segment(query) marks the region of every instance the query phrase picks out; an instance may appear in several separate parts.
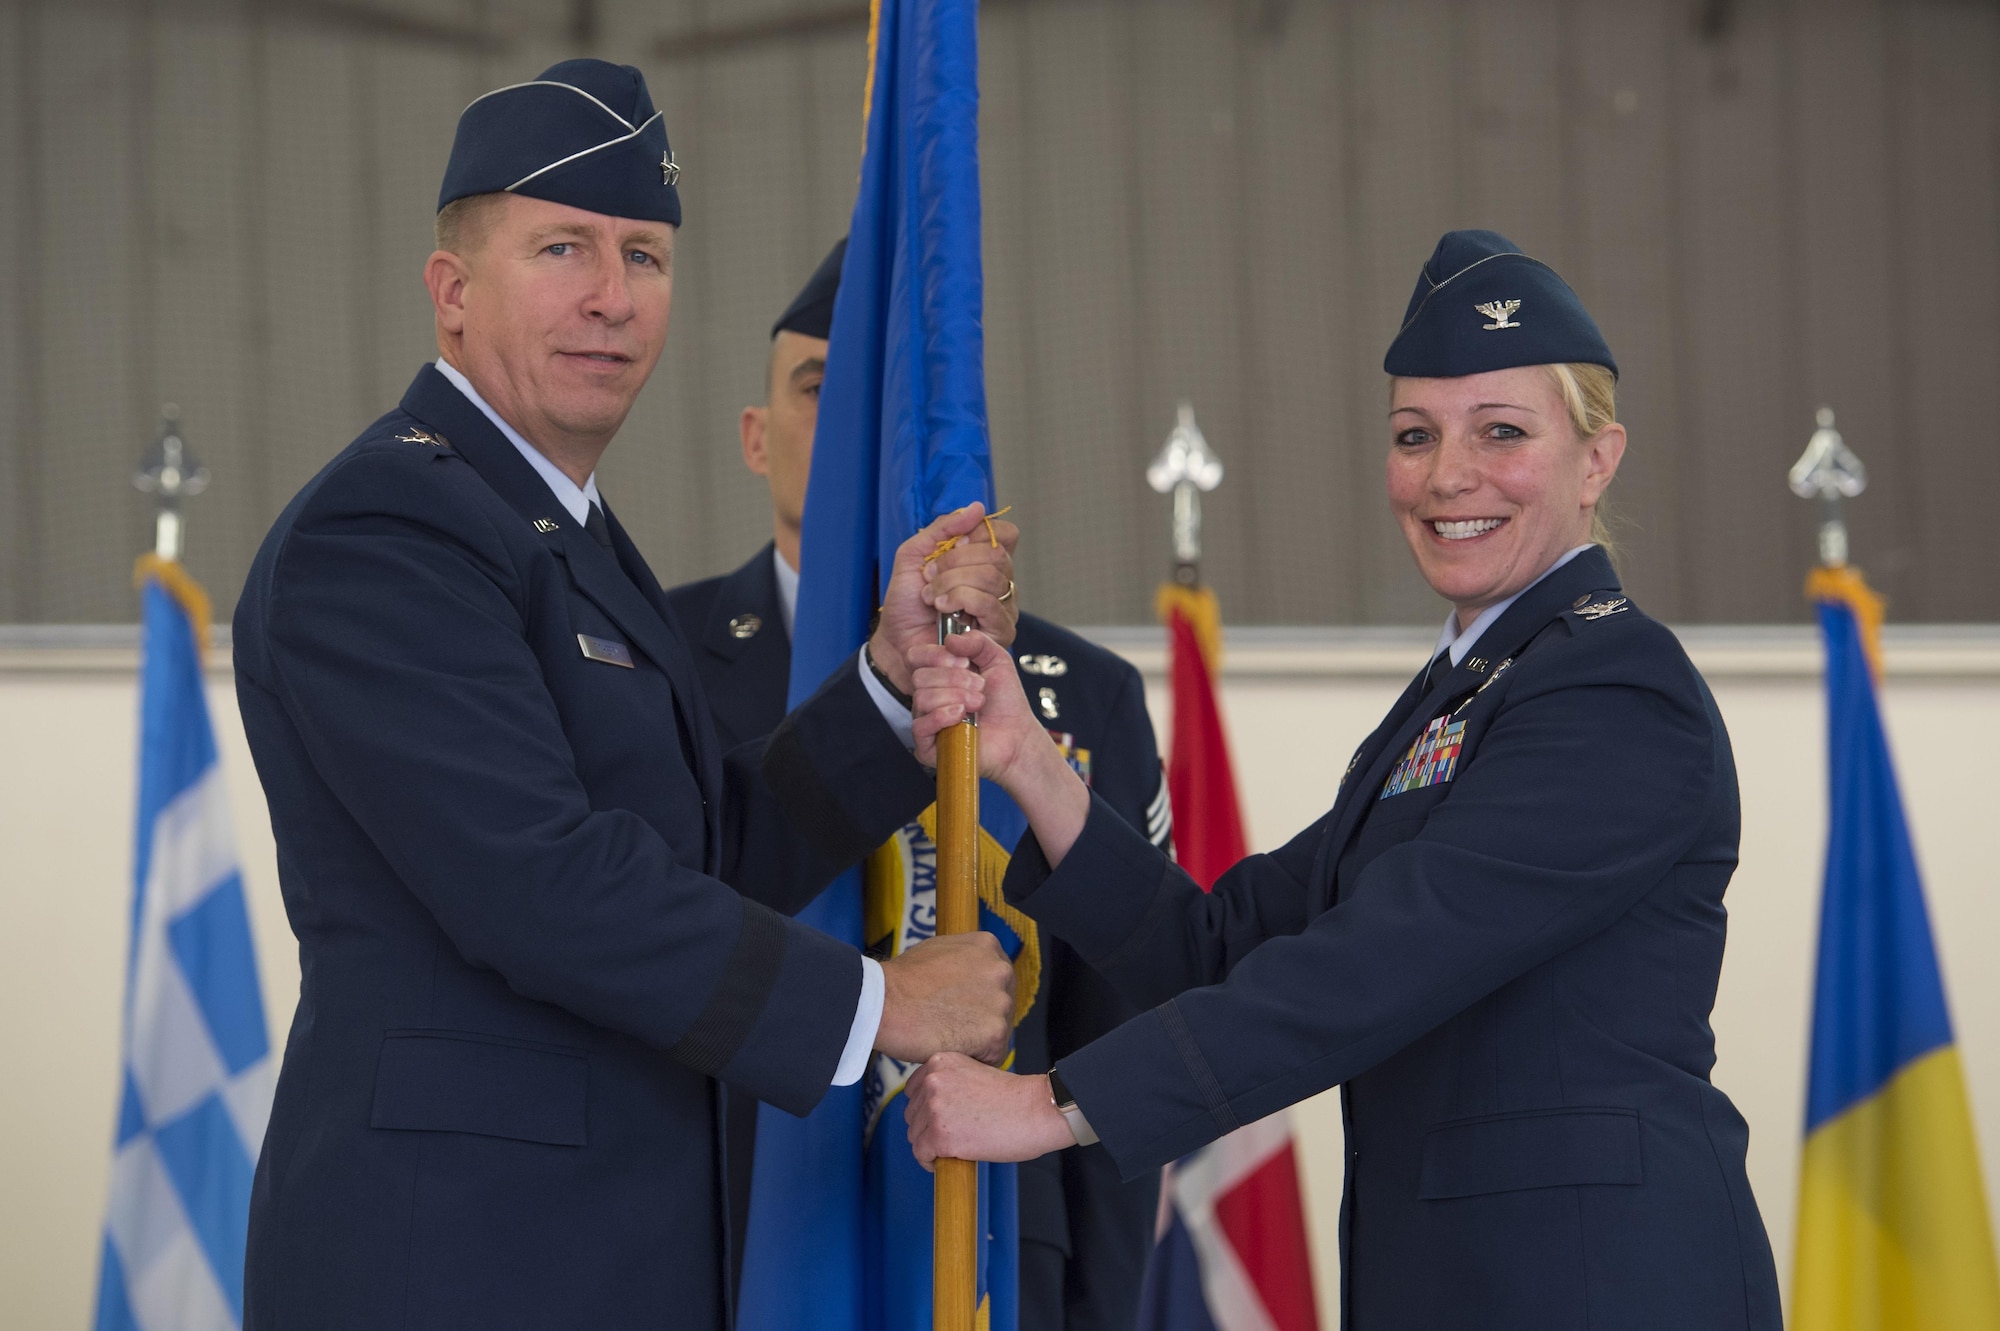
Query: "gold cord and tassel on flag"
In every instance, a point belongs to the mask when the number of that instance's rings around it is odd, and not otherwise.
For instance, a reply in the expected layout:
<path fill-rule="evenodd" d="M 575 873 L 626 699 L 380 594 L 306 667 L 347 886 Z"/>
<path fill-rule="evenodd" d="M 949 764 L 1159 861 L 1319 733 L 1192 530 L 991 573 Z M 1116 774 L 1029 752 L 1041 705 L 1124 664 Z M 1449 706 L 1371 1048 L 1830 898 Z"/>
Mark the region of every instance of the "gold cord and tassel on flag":
<path fill-rule="evenodd" d="M 197 647 L 205 651 L 211 642 L 212 606 L 208 594 L 179 561 L 153 552 L 147 552 L 136 559 L 133 576 L 134 588 L 142 588 L 149 582 L 156 582 L 182 606 L 191 622 Z"/>

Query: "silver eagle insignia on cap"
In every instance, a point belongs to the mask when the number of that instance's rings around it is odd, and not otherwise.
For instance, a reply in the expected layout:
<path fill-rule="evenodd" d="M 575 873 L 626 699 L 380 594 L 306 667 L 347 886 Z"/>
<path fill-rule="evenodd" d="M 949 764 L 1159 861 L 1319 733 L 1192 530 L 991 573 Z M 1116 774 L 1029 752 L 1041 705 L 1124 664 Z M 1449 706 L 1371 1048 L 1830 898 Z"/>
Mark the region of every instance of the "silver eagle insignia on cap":
<path fill-rule="evenodd" d="M 671 148 L 663 154 L 660 166 L 663 178 L 663 185 L 670 186 L 676 186 L 682 169 L 675 162 Z"/>
<path fill-rule="evenodd" d="M 1522 302 L 1518 299 L 1480 303 L 1474 306 L 1477 312 L 1496 321 L 1482 326 L 1488 331 L 1516 328 L 1523 326 L 1517 321 L 1511 321 L 1511 317 L 1521 306 Z"/>

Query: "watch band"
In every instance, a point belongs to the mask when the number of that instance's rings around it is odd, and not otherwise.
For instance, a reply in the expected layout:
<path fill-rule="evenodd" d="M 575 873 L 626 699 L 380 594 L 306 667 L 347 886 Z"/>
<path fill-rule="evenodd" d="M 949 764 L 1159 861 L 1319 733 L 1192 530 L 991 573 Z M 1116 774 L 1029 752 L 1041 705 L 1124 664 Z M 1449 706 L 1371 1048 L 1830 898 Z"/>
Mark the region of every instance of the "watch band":
<path fill-rule="evenodd" d="M 913 696 L 900 690 L 890 678 L 876 662 L 868 645 L 864 642 L 863 655 L 868 667 L 878 681 L 889 694 L 893 698 L 906 709 L 913 709 L 914 700 Z"/>
<path fill-rule="evenodd" d="M 1099 1138 L 1078 1106 L 1059 1073 L 1052 1067 L 1048 1074 L 1051 1102 L 1067 1123 L 1078 1145 L 1090 1145 L 1098 1143 Z"/>

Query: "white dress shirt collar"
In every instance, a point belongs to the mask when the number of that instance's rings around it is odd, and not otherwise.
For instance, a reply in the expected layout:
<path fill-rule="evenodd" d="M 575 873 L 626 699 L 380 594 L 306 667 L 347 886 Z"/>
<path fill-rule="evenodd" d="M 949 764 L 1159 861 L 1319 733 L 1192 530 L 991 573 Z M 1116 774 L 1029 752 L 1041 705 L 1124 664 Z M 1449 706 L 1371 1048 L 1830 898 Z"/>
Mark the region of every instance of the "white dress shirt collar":
<path fill-rule="evenodd" d="M 1457 667 L 1485 631 L 1529 589 L 1591 547 L 1591 543 L 1585 543 L 1567 551 L 1531 583 L 1519 592 L 1489 607 L 1461 632 L 1456 629 L 1456 611 L 1449 612 L 1433 654 L 1449 649 L 1452 664 Z"/>
<path fill-rule="evenodd" d="M 790 566 L 778 548 L 774 544 L 772 557 L 781 606 L 783 624 L 788 640 L 792 638 L 799 592 L 800 574 Z"/>
<path fill-rule="evenodd" d="M 544 455 L 526 440 L 487 403 L 464 374 L 440 357 L 434 367 L 480 410 L 538 473 L 565 509 L 580 526 L 586 524 L 589 505 L 600 502 L 593 472 L 580 488 Z"/>

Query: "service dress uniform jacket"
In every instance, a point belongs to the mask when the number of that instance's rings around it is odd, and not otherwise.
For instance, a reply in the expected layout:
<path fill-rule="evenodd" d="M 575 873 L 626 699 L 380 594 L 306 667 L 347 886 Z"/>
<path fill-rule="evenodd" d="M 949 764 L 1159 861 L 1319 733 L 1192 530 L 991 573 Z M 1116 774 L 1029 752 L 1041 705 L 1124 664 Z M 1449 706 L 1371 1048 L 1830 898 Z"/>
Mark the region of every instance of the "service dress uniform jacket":
<path fill-rule="evenodd" d="M 1059 1063 L 1076 1101 L 1128 1178 L 1335 1084 L 1344 1086 L 1347 1162 L 1341 1229 L 1347 1331 L 1566 1331 L 1585 1328 L 1778 1331 L 1779 1309 L 1772 1256 L 1746 1177 L 1747 1125 L 1708 1077 L 1715 1057 L 1709 1019 L 1725 942 L 1724 890 L 1738 857 L 1739 799 L 1728 736 L 1708 690 L 1672 634 L 1625 598 L 1604 552 L 1592 547 L 1530 588 L 1484 632 L 1460 663 L 1421 674 L 1355 754 L 1330 812 L 1278 851 L 1244 859 L 1207 894 L 1100 805 L 1055 873 L 1029 833 L 1010 865 L 1008 895 L 1150 1011 Z"/>
<path fill-rule="evenodd" d="M 870 702 L 851 665 L 781 727 L 771 749 L 789 754 L 787 800 L 849 820 L 856 840 L 791 835 L 753 754 L 726 754 L 709 719 L 701 682 L 649 570 L 613 518 L 608 549 L 577 525 L 530 466 L 468 399 L 427 365 L 401 403 L 331 462 L 286 508 L 259 552 L 235 618 L 236 674 L 246 732 L 269 800 L 286 909 L 300 942 L 301 990 L 253 1189 L 245 1323 L 258 1330 L 723 1327 L 730 1315 L 719 1103 L 734 1091 L 804 1114 L 829 1086 L 859 999 L 862 966 L 856 953 L 785 916 L 930 797 L 932 785 Z M 718 880 L 761 885 L 762 904 Z"/>
<path fill-rule="evenodd" d="M 1132 1331 L 1156 1216 L 1158 1171 L 1127 1182 L 1101 1147 L 1053 1153 L 1020 1166 L 1022 1326 L 1077 1331 Z M 1157 747 L 1138 673 L 1128 662 L 1049 621 L 1023 614 L 1013 649 L 1028 696 L 1107 806 L 1157 845 L 1166 845 L 1171 825 Z M 690 644 L 724 745 L 752 743 L 776 727 L 784 715 L 791 657 L 771 544 L 733 573 L 677 587 L 667 593 L 668 604 Z M 1067 946 L 1042 936 L 1042 978 L 1034 1006 L 1016 1032 L 1016 1069 L 1045 1072 L 1053 1059 L 1080 1048 L 1139 1012 Z M 732 1190 L 746 1203 L 754 1114 L 732 1105 Z"/>

